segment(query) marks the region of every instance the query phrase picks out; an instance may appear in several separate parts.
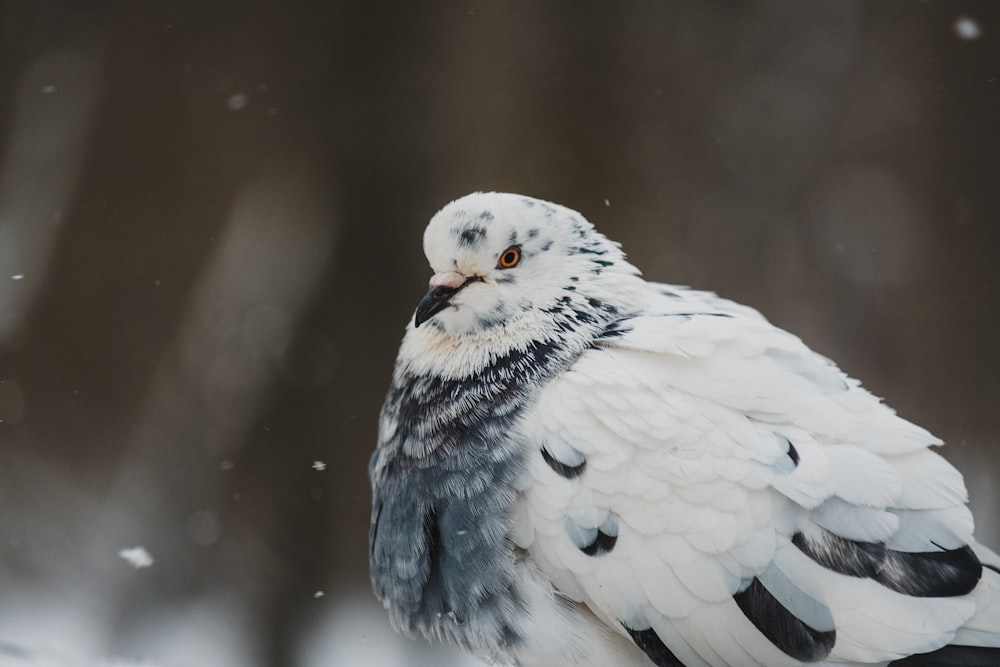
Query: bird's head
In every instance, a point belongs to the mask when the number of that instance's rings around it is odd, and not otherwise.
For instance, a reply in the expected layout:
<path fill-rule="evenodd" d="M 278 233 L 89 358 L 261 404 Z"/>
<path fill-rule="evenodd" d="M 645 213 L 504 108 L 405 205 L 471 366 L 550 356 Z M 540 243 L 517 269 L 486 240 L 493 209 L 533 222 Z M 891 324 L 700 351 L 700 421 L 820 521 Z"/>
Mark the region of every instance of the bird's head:
<path fill-rule="evenodd" d="M 414 328 L 429 328 L 456 340 L 506 339 L 515 345 L 518 340 L 551 340 L 571 329 L 586 336 L 617 318 L 640 283 L 637 270 L 626 261 L 619 245 L 600 235 L 582 215 L 565 207 L 520 195 L 500 193 L 473 193 L 448 204 L 432 218 L 424 234 L 424 250 L 434 273 L 430 280 L 429 291 L 417 307 L 413 322 Z"/>

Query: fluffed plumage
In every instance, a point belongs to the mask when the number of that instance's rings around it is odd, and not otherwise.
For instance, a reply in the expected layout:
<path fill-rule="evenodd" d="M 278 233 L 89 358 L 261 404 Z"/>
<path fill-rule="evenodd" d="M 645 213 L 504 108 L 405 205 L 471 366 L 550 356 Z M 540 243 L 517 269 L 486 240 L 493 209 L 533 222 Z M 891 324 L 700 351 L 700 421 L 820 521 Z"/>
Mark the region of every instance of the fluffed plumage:
<path fill-rule="evenodd" d="M 424 250 L 435 273 L 403 340 L 380 422 L 379 440 L 370 468 L 374 499 L 370 540 L 372 585 L 398 631 L 456 643 L 491 662 L 508 665 L 682 665 L 686 667 L 837 665 L 997 665 L 1000 657 L 1000 558 L 974 541 L 963 478 L 931 448 L 942 443 L 927 431 L 899 417 L 833 364 L 753 310 L 705 292 L 644 281 L 616 245 L 597 232 L 580 214 L 561 206 L 514 194 L 476 193 L 450 203 L 433 217 L 424 235 Z"/>

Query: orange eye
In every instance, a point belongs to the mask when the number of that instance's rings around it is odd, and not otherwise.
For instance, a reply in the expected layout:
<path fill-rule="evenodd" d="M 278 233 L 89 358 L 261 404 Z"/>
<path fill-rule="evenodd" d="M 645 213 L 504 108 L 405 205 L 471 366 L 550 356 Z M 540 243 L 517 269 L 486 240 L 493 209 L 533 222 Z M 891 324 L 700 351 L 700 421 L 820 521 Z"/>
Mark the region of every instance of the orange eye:
<path fill-rule="evenodd" d="M 521 252 L 519 246 L 511 246 L 502 253 L 498 261 L 497 268 L 504 269 L 512 268 L 518 264 L 521 258 Z"/>

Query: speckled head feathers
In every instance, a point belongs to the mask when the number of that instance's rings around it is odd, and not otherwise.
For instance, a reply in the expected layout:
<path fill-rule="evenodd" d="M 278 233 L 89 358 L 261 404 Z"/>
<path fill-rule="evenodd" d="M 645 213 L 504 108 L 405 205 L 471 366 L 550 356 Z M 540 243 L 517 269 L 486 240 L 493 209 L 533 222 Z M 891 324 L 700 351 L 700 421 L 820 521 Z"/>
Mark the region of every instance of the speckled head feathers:
<path fill-rule="evenodd" d="M 424 234 L 424 251 L 438 281 L 452 285 L 444 295 L 444 288 L 439 289 L 438 305 L 430 322 L 432 327 L 454 336 L 481 335 L 502 327 L 511 333 L 530 322 L 543 328 L 553 309 L 574 300 L 587 307 L 586 299 L 572 298 L 582 285 L 591 285 L 588 297 L 601 302 L 611 297 L 610 291 L 592 283 L 600 275 L 636 276 L 639 272 L 627 262 L 618 245 L 597 232 L 581 214 L 564 207 L 521 195 L 501 193 L 473 193 L 449 203 L 432 218 Z"/>

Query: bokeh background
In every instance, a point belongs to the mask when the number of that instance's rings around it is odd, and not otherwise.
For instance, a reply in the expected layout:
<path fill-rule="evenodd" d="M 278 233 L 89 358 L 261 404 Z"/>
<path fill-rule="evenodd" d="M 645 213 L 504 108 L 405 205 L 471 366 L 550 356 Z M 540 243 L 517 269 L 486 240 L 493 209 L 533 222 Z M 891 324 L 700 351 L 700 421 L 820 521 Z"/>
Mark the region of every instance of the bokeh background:
<path fill-rule="evenodd" d="M 756 307 L 824 353 L 902 413 L 949 441 L 944 454 L 965 471 L 982 541 L 1000 546 L 1000 218 L 1000 6 L 997 2 L 649 0 L 606 2 L 223 0 L 0 0 L 0 664 L 213 667 L 472 664 L 451 651 L 395 638 L 368 588 L 366 552 L 369 500 L 366 466 L 398 341 L 429 276 L 419 240 L 426 221 L 444 202 L 473 190 L 512 190 L 577 208 L 623 246 L 648 278 L 708 288 Z"/>

